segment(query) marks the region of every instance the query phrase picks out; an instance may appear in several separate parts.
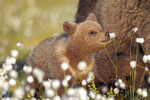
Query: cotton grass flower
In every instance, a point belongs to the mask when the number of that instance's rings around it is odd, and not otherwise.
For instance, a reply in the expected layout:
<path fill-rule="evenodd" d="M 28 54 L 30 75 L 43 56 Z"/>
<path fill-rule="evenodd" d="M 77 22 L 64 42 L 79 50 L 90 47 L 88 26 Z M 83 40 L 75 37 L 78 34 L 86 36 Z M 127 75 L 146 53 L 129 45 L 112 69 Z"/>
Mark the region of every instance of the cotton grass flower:
<path fill-rule="evenodd" d="M 94 77 L 94 73 L 95 72 L 91 71 L 88 73 L 88 77 L 93 78 Z"/>
<path fill-rule="evenodd" d="M 132 31 L 136 33 L 138 30 L 138 28 L 137 27 L 133 27 L 132 30 Z"/>
<path fill-rule="evenodd" d="M 52 84 L 48 81 L 43 81 L 43 85 L 46 90 L 52 87 L 51 86 Z"/>
<path fill-rule="evenodd" d="M 136 66 L 136 61 L 130 61 L 130 65 L 132 69 L 133 67 L 133 70 Z"/>
<path fill-rule="evenodd" d="M 81 87 L 79 89 L 78 87 L 78 92 L 77 92 L 79 96 L 79 100 L 87 100 L 87 92 L 85 88 Z"/>
<path fill-rule="evenodd" d="M 106 87 L 105 85 L 102 89 L 103 94 L 104 93 L 107 93 L 108 89 L 107 85 Z"/>
<path fill-rule="evenodd" d="M 87 63 L 84 61 L 80 61 L 77 66 L 77 68 L 81 71 L 82 71 L 87 67 Z"/>
<path fill-rule="evenodd" d="M 72 77 L 71 75 L 66 75 L 65 79 L 68 81 L 70 81 Z"/>
<path fill-rule="evenodd" d="M 119 93 L 119 89 L 117 88 L 115 88 L 114 91 L 115 94 L 118 94 Z"/>
<path fill-rule="evenodd" d="M 8 56 L 7 55 L 5 62 L 5 63 L 9 65 L 10 64 L 15 64 L 16 62 L 16 58 Z"/>
<path fill-rule="evenodd" d="M 52 88 L 56 90 L 60 88 L 60 80 L 56 79 L 52 81 Z"/>
<path fill-rule="evenodd" d="M 87 83 L 86 82 L 86 80 L 82 80 L 82 84 L 84 87 Z"/>
<path fill-rule="evenodd" d="M 65 71 L 69 68 L 69 66 L 67 62 L 63 62 L 61 65 L 62 70 Z"/>
<path fill-rule="evenodd" d="M 136 42 L 138 43 L 142 43 L 140 44 L 144 43 L 144 38 L 136 38 Z"/>
<path fill-rule="evenodd" d="M 46 93 L 49 98 L 53 98 L 55 95 L 55 91 L 53 89 L 50 89 L 46 90 Z"/>
<path fill-rule="evenodd" d="M 10 79 L 9 82 L 10 85 L 12 86 L 16 85 L 16 80 L 14 79 Z"/>
<path fill-rule="evenodd" d="M 89 94 L 92 99 L 94 99 L 96 96 L 94 92 L 92 91 L 90 91 Z"/>
<path fill-rule="evenodd" d="M 97 94 L 95 98 L 95 100 L 101 100 L 102 96 L 101 94 Z"/>
<path fill-rule="evenodd" d="M 144 55 L 143 58 L 143 62 L 146 63 L 150 61 L 150 55 Z"/>
<path fill-rule="evenodd" d="M 16 70 L 10 70 L 9 74 L 11 78 L 17 78 L 18 76 L 18 72 L 17 74 Z"/>
<path fill-rule="evenodd" d="M 56 96 L 52 99 L 55 100 L 61 100 L 60 96 Z"/>
<path fill-rule="evenodd" d="M 149 69 L 146 65 L 145 70 L 145 71 L 149 72 Z"/>
<path fill-rule="evenodd" d="M 144 98 L 148 96 L 148 94 L 147 89 L 143 89 L 142 92 L 142 97 Z"/>
<path fill-rule="evenodd" d="M 68 87 L 68 81 L 65 79 L 63 79 L 62 82 L 62 84 L 64 87 Z"/>
<path fill-rule="evenodd" d="M 28 74 L 30 74 L 32 71 L 34 69 L 30 66 L 24 65 L 23 69 L 25 73 L 26 72 Z"/>
<path fill-rule="evenodd" d="M 33 80 L 33 76 L 29 75 L 26 79 L 28 83 L 33 83 L 34 79 Z"/>
<path fill-rule="evenodd" d="M 40 84 L 42 82 L 45 75 L 43 71 L 42 70 L 38 68 L 34 68 L 33 73 L 33 74 L 37 79 Z"/>
<path fill-rule="evenodd" d="M 111 33 L 109 33 L 109 37 L 112 41 L 113 40 L 116 38 L 116 34 L 113 32 Z"/>
<path fill-rule="evenodd" d="M 25 93 L 23 88 L 21 87 L 19 87 L 15 89 L 14 92 L 14 96 L 18 98 L 19 99 L 23 99 Z"/>
<path fill-rule="evenodd" d="M 125 83 L 124 82 L 120 84 L 120 88 L 125 89 Z"/>
<path fill-rule="evenodd" d="M 67 88 L 67 95 L 70 96 L 74 96 L 76 92 L 77 91 L 73 88 L 69 88 L 68 90 Z"/>
<path fill-rule="evenodd" d="M 16 50 L 12 49 L 11 52 L 11 56 L 15 58 L 17 57 L 19 52 Z"/>
<path fill-rule="evenodd" d="M 137 89 L 137 94 L 140 95 L 142 95 L 142 89 L 140 88 Z"/>

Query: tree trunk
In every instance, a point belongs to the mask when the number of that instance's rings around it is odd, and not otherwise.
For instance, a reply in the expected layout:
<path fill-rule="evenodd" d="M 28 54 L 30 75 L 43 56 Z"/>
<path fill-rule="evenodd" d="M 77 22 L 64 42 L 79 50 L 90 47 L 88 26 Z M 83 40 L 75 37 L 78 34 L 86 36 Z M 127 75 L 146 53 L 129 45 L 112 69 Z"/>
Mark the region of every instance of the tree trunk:
<path fill-rule="evenodd" d="M 97 17 L 98 21 L 102 26 L 105 31 L 114 32 L 117 34 L 116 43 L 118 53 L 119 52 L 129 53 L 131 40 L 132 36 L 134 35 L 134 39 L 132 43 L 132 48 L 135 49 L 136 49 L 136 45 L 135 38 L 138 37 L 143 37 L 145 41 L 144 42 L 142 45 L 142 50 L 143 50 L 145 54 L 150 54 L 150 0 L 80 0 L 78 10 L 76 16 L 76 22 L 78 23 L 85 20 L 89 13 L 94 13 Z M 133 27 L 137 27 L 138 28 L 138 32 L 134 34 L 134 32 L 132 30 Z M 112 46 L 114 46 L 113 42 L 109 47 L 111 49 L 109 50 L 114 50 Z"/>

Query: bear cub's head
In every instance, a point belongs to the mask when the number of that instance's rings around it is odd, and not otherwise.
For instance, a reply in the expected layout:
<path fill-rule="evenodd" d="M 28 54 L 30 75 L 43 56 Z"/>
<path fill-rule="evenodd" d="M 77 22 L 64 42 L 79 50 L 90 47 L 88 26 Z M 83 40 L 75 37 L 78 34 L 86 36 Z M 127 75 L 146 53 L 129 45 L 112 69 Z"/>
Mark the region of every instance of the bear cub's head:
<path fill-rule="evenodd" d="M 68 34 L 69 39 L 69 43 L 73 46 L 77 48 L 82 48 L 81 50 L 87 51 L 93 53 L 96 51 L 100 50 L 100 49 L 104 48 L 104 45 L 107 45 L 110 41 L 108 40 L 110 40 L 108 35 L 106 35 L 106 34 L 102 29 L 101 25 L 97 22 L 97 19 L 95 15 L 93 14 L 89 14 L 89 15 L 85 21 L 78 24 L 67 21 L 66 20 L 63 24 L 63 28 L 66 34 Z"/>

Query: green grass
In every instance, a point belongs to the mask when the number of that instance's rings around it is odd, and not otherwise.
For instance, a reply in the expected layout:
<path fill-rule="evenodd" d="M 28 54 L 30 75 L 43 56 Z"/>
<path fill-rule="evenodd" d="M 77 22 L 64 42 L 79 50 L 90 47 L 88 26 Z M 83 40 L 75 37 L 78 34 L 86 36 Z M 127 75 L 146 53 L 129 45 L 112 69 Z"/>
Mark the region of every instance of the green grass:
<path fill-rule="evenodd" d="M 42 40 L 47 37 L 49 37 L 53 35 L 53 33 L 59 33 L 59 34 L 63 32 L 62 27 L 63 22 L 66 20 L 74 21 L 75 15 L 77 8 L 78 0 L 2 0 L 0 2 L 0 51 L 0 62 L 4 60 L 7 55 L 9 55 L 9 51 L 12 49 L 17 49 L 16 44 L 19 40 L 24 46 L 24 48 L 20 51 L 19 58 L 17 58 L 21 61 L 27 56 L 31 48 L 35 46 Z M 13 28 L 19 21 L 18 29 Z M 24 35 L 25 31 L 27 32 L 25 33 L 29 33 L 29 36 Z M 31 3 L 34 2 L 35 1 L 35 3 Z"/>

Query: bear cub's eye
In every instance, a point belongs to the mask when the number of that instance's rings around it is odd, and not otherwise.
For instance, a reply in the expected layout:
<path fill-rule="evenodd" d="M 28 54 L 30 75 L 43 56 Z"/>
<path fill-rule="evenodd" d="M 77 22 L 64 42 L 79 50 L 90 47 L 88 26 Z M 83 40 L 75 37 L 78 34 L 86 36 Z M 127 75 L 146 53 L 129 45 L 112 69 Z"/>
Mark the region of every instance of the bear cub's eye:
<path fill-rule="evenodd" d="M 98 32 L 94 31 L 90 31 L 89 33 L 90 35 L 94 35 Z"/>

